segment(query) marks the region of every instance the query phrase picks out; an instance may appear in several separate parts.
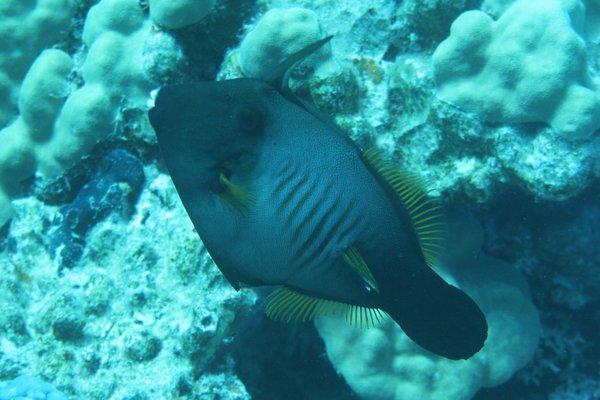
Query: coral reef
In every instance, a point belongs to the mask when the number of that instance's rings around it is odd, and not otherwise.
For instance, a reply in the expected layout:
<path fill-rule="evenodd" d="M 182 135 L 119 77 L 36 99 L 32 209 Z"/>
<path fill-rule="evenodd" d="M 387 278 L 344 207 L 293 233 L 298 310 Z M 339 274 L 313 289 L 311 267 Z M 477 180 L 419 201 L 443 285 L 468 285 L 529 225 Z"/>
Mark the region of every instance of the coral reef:
<path fill-rule="evenodd" d="M 55 389 L 49 384 L 35 377 L 21 376 L 10 381 L 0 383 L 0 400 L 17 400 L 21 399 L 44 400 L 67 400 L 66 397 Z"/>
<path fill-rule="evenodd" d="M 469 3 L 421 2 L 403 3 L 411 12 L 391 9 L 404 16 L 401 22 L 390 9 L 391 4 L 378 1 L 375 9 L 363 8 L 363 3 L 351 2 L 345 12 L 318 2 L 303 1 L 301 5 L 315 11 L 324 34 L 335 34 L 331 44 L 331 60 L 311 74 L 299 93 L 306 89 L 317 105 L 335 118 L 337 123 L 364 147 L 374 142 L 383 148 L 406 169 L 416 171 L 435 183 L 436 189 L 449 195 L 465 196 L 483 203 L 497 192 L 514 185 L 524 188 L 539 199 L 560 200 L 576 196 L 587 188 L 596 178 L 599 140 L 594 136 L 584 141 L 571 141 L 574 135 L 566 137 L 554 129 L 534 124 L 501 125 L 484 121 L 480 116 L 466 113 L 437 99 L 431 59 L 426 53 L 399 53 L 403 47 L 397 43 L 396 34 L 405 38 L 402 27 L 414 18 L 414 25 L 433 25 L 417 22 L 427 18 L 430 22 L 444 15 L 454 15 L 473 5 Z M 221 78 L 240 76 L 235 70 L 235 57 L 229 57 L 224 64 Z M 290 7 L 299 3 L 280 0 L 269 3 L 280 7 Z M 421 46 L 433 47 L 442 40 L 438 34 L 439 40 L 428 43 L 416 41 Z M 570 25 L 563 26 L 572 37 L 579 37 Z M 588 113 L 583 116 L 590 122 L 597 113 Z M 565 13 L 556 5 L 564 23 Z M 574 11 L 583 9 L 573 2 Z M 563 85 L 562 81 L 555 79 L 556 86 Z M 578 113 L 583 109 L 568 107 Z M 366 41 L 377 37 L 377 43 Z M 388 25 L 392 30 L 379 29 Z M 538 14 L 529 13 L 532 20 Z M 478 91 L 487 94 L 491 91 Z"/>
<path fill-rule="evenodd" d="M 15 187 L 24 180 L 33 176 L 36 171 L 47 177 L 55 177 L 91 150 L 96 143 L 114 132 L 115 123 L 122 108 L 144 106 L 154 85 L 145 69 L 146 64 L 152 64 L 152 57 L 160 57 L 163 65 L 176 64 L 180 54 L 167 38 L 162 46 L 155 43 L 160 37 L 152 33 L 152 25 L 137 0 L 101 0 L 89 10 L 81 35 L 87 52 L 83 55 L 84 61 L 75 65 L 68 54 L 59 50 L 47 50 L 40 55 L 27 74 L 18 100 L 20 117 L 0 132 L 0 136 L 13 147 L 4 148 L 0 160 L 0 175 L 11 175 L 12 183 L 0 179 L 1 226 L 9 219 L 11 214 L 8 199 L 19 194 Z M 81 77 L 83 85 L 69 84 L 68 78 L 74 66 Z M 71 1 L 62 2 L 62 9 L 56 14 L 56 18 L 66 12 L 68 21 Z M 44 46 L 52 45 L 53 35 L 40 32 L 38 36 L 49 40 Z M 178 2 L 179 6 L 189 10 L 189 2 Z M 150 52 L 146 52 L 145 43 L 151 41 Z M 53 14 L 52 10 L 44 9 L 47 14 Z M 198 20 L 198 14 L 190 23 Z M 172 51 L 163 51 L 165 46 Z M 157 1 L 159 9 L 163 3 Z"/>
<path fill-rule="evenodd" d="M 201 21 L 211 10 L 215 4 L 215 0 L 201 0 L 197 1 L 183 0 L 148 0 L 150 11 L 150 15 L 156 24 L 171 29 L 176 29 L 185 27 Z"/>
<path fill-rule="evenodd" d="M 437 44 L 447 36 L 452 21 L 462 12 L 477 7 L 478 1 L 474 0 L 462 0 L 450 2 L 443 0 L 408 0 L 401 3 L 396 12 L 397 18 L 397 28 L 393 42 L 396 51 L 418 51 L 429 48 L 433 45 Z"/>
<path fill-rule="evenodd" d="M 565 393 L 578 390 L 585 399 L 585 389 L 593 393 L 592 387 L 581 383 L 597 377 L 597 332 L 600 322 L 598 310 L 598 275 L 596 246 L 590 244 L 599 241 L 597 233 L 589 228 L 598 216 L 597 211 L 598 191 L 588 191 L 574 200 L 562 203 L 531 204 L 523 194 L 514 193 L 506 194 L 487 204 L 482 212 L 486 233 L 485 250 L 490 254 L 510 260 L 527 276 L 532 288 L 532 295 L 541 312 L 543 331 L 539 347 L 531 364 L 518 374 L 512 385 L 524 393 L 542 392 L 541 397 L 549 398 L 554 391 Z"/>
<path fill-rule="evenodd" d="M 32 66 L 23 81 L 19 103 L 20 116 L 12 124 L 0 131 L 3 145 L 0 151 L 0 200 L 1 205 L 0 218 L 0 225 L 5 223 L 13 213 L 8 198 L 14 196 L 22 193 L 21 183 L 33 175 L 38 167 L 38 159 L 43 158 L 44 151 L 37 147 L 48 141 L 56 116 L 67 96 L 69 91 L 67 77 L 72 67 L 72 58 L 64 52 L 59 50 L 45 50 L 37 59 Z"/>
<path fill-rule="evenodd" d="M 47 155 L 41 172 L 53 177 L 89 151 L 96 142 L 112 133 L 120 102 L 124 98 L 133 104 L 143 104 L 152 86 L 143 69 L 143 55 L 144 39 L 149 33 L 150 25 L 136 1 L 120 0 L 103 0 L 91 8 L 86 19 L 82 34 L 83 43 L 89 48 L 85 61 L 80 68 L 84 84 L 70 94 L 56 119 L 52 140 L 43 146 Z"/>
<path fill-rule="evenodd" d="M 31 64 L 42 50 L 61 40 L 76 11 L 76 0 L 53 0 L 33 1 L 7 0 L 0 3 L 0 35 L 3 39 L 0 49 L 0 126 L 4 126 L 18 113 L 16 108 L 20 85 Z"/>
<path fill-rule="evenodd" d="M 2 348 L 0 352 L 0 375 L 6 379 L 22 374 L 37 373 L 49 379 L 66 394 L 75 398 L 95 399 L 124 398 L 138 394 L 142 398 L 188 398 L 231 391 L 231 399 L 247 399 L 244 387 L 231 372 L 226 356 L 220 355 L 235 315 L 253 301 L 251 292 L 237 293 L 229 287 L 204 250 L 168 178 L 151 167 L 144 172 L 148 178 L 132 215 L 119 211 L 128 207 L 126 197 L 119 197 L 121 204 L 113 204 L 111 213 L 101 212 L 87 236 L 87 245 L 77 267 L 57 275 L 52 252 L 43 245 L 49 241 L 47 226 L 60 210 L 45 206 L 34 199 L 17 200 L 17 217 L 11 227 L 12 246 L 0 257 L 3 293 L 0 310 L 12 309 L 11 331 L 2 332 Z M 215 374 L 203 373 L 200 381 L 193 371 L 204 371 L 209 362 Z M 131 172 L 128 163 L 119 163 L 121 174 Z M 105 172 L 109 180 L 114 168 Z M 143 387 L 135 382 L 147 382 Z"/>
<path fill-rule="evenodd" d="M 39 376 L 70 398 L 98 399 L 215 398 L 240 400 L 274 398 L 430 398 L 486 400 L 548 398 L 553 399 L 598 398 L 597 333 L 600 329 L 597 232 L 600 149 L 598 110 L 600 8 L 596 0 L 411 0 L 327 1 L 315 0 L 37 0 L 0 2 L 0 236 L 0 382 L 0 399 L 5 387 L 41 387 L 45 396 L 51 387 L 27 376 Z M 233 291 L 218 272 L 196 234 L 163 167 L 145 113 L 151 90 L 167 83 L 246 76 L 266 78 L 281 61 L 307 43 L 333 34 L 330 44 L 291 72 L 291 86 L 297 95 L 313 101 L 362 147 L 377 145 L 404 168 L 432 182 L 433 193 L 447 205 L 470 208 L 485 229 L 483 252 L 476 224 L 460 232 L 473 244 L 454 248 L 453 261 L 440 272 L 477 298 L 490 320 L 490 343 L 474 360 L 455 363 L 436 358 L 415 347 L 398 329 L 388 324 L 372 331 L 357 331 L 334 320 L 320 320 L 319 327 L 279 325 L 263 318 L 263 292 Z"/>
<path fill-rule="evenodd" d="M 235 371 L 243 382 L 253 399 L 274 399 L 282 396 L 289 400 L 316 399 L 328 399 L 359 400 L 332 367 L 325 354 L 324 344 L 312 324 L 295 325 L 292 330 L 288 325 L 273 321 L 264 317 L 265 300 L 261 299 L 249 312 L 237 317 L 234 326 L 236 333 L 231 344 L 231 353 L 235 361 Z"/>

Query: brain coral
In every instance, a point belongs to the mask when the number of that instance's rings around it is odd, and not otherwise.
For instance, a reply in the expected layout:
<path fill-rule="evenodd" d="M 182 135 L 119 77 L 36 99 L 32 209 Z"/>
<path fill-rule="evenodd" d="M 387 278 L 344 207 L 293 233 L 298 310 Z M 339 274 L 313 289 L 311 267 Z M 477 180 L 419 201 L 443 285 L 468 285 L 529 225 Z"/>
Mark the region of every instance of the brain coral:
<path fill-rule="evenodd" d="M 37 172 L 46 177 L 57 176 L 90 150 L 97 142 L 112 133 L 121 107 L 144 107 L 150 91 L 155 85 L 144 69 L 156 54 L 146 48 L 148 38 L 152 36 L 152 23 L 137 0 L 101 0 L 91 7 L 86 17 L 81 39 L 87 50 L 82 64 L 76 68 L 70 55 L 60 50 L 46 49 L 35 59 L 40 50 L 61 40 L 62 31 L 70 22 L 78 3 L 74 0 L 42 0 L 37 1 L 0 1 L 0 32 L 4 40 L 0 54 L 0 124 L 15 116 L 17 103 L 20 116 L 0 131 L 0 139 L 4 144 L 0 150 L 0 227 L 13 215 L 10 199 L 20 194 L 20 184 Z M 156 9 L 152 14 L 158 24 L 167 16 L 186 15 L 179 25 L 195 22 L 205 16 L 212 6 L 211 0 L 166 2 L 157 0 L 149 2 Z M 161 64 L 167 65 L 179 55 L 174 50 L 160 53 Z M 80 88 L 68 77 L 75 68 L 81 73 L 84 82 Z M 18 101 L 14 95 L 20 86 Z M 26 74 L 28 66 L 35 60 Z"/>
<path fill-rule="evenodd" d="M 439 97 L 462 108 L 479 113 L 488 121 L 509 122 L 546 122 L 568 139 L 585 139 L 600 127 L 600 99 L 588 74 L 586 45 L 579 33 L 583 31 L 584 7 L 580 1 L 538 0 L 517 0 L 495 21 L 487 14 L 481 11 L 467 11 L 457 18 L 452 25 L 450 37 L 440 44 L 433 55 L 433 62 Z"/>
<path fill-rule="evenodd" d="M 0 139 L 2 143 L 0 150 L 0 225 L 4 224 L 12 214 L 12 209 L 9 198 L 20 194 L 20 186 L 22 181 L 34 175 L 43 152 L 40 146 L 47 142 L 51 136 L 55 119 L 69 92 L 67 77 L 72 68 L 72 61 L 69 55 L 59 50 L 47 49 L 39 56 L 30 69 L 23 82 L 19 101 L 20 117 L 10 125 L 0 131 Z"/>
<path fill-rule="evenodd" d="M 76 0 L 40 0 L 36 1 L 12 0 L 2 0 L 0 4 L 0 37 L 2 38 L 0 46 L 0 127 L 10 121 L 17 113 L 16 105 L 21 82 L 32 62 L 43 49 L 49 47 L 60 39 L 75 12 L 77 4 Z"/>
<path fill-rule="evenodd" d="M 290 8 L 286 9 L 273 9 L 269 11 L 260 19 L 256 25 L 244 38 L 238 50 L 238 60 L 240 68 L 245 76 L 257 78 L 265 78 L 283 61 L 289 56 L 323 37 L 316 13 L 310 10 L 301 8 Z M 324 48 L 317 54 L 322 56 L 326 54 L 328 48 Z"/>
<path fill-rule="evenodd" d="M 181 28 L 199 21 L 205 17 L 211 10 L 215 4 L 215 0 L 148 0 L 150 10 L 150 14 L 155 23 L 166 28 L 174 29 Z"/>
<path fill-rule="evenodd" d="M 317 328 L 325 343 L 328 356 L 334 366 L 361 397 L 367 400 L 468 400 L 482 387 L 496 386 L 506 381 L 532 358 L 540 336 L 540 324 L 537 312 L 530 300 L 526 284 L 520 273 L 504 262 L 485 256 L 480 250 L 482 242 L 481 228 L 472 220 L 464 220 L 454 225 L 449 236 L 462 238 L 453 251 L 451 263 L 441 271 L 447 280 L 463 289 L 479 304 L 486 316 L 489 326 L 488 338 L 482 350 L 470 359 L 457 361 L 445 359 L 426 352 L 409 340 L 399 327 L 389 320 L 378 328 L 363 330 L 349 326 L 342 320 L 324 318 L 317 321 Z"/>

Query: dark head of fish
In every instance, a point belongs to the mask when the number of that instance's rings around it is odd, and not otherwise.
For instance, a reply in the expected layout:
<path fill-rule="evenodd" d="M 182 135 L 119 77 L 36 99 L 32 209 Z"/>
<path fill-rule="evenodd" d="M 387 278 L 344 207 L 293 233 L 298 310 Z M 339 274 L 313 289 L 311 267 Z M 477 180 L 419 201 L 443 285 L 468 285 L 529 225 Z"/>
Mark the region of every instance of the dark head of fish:
<path fill-rule="evenodd" d="M 259 80 L 251 79 L 234 79 L 236 80 L 202 82 L 198 83 L 168 86 L 160 89 L 155 100 L 155 105 L 149 112 L 150 121 L 157 135 L 160 148 L 175 181 L 179 175 L 185 174 L 187 182 L 192 182 L 198 190 L 219 190 L 219 173 L 230 171 L 234 165 L 239 172 L 252 164 L 252 158 L 260 141 L 264 140 L 263 134 L 268 123 L 267 104 L 276 94 L 276 90 Z M 194 161 L 194 168 L 190 168 L 190 160 Z"/>

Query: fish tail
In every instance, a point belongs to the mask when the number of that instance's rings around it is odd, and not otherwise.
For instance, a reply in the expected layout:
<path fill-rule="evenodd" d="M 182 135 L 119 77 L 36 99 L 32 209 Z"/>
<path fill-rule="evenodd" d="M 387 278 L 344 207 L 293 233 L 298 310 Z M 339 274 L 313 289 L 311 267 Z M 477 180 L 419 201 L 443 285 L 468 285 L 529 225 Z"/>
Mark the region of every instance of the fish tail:
<path fill-rule="evenodd" d="M 468 359 L 481 349 L 487 337 L 487 323 L 484 315 L 475 302 L 463 292 L 457 288 L 448 284 L 430 268 L 422 268 L 406 285 L 407 279 L 403 280 L 404 284 L 393 288 L 393 281 L 382 287 L 381 294 L 382 308 L 403 330 L 409 338 L 428 351 L 450 359 Z"/>

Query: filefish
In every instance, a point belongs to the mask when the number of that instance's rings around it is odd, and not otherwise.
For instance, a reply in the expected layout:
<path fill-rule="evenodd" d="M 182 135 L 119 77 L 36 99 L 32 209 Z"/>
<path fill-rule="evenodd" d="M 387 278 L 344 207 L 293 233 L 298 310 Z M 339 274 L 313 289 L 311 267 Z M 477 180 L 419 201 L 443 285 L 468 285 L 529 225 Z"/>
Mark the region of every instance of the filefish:
<path fill-rule="evenodd" d="M 451 359 L 467 359 L 481 349 L 487 337 L 487 321 L 476 303 L 462 291 L 444 281 L 434 270 L 445 240 L 441 205 L 429 196 L 423 182 L 410 173 L 397 168 L 375 149 L 363 150 L 310 103 L 293 95 L 287 85 L 287 76 L 290 69 L 330 39 L 326 38 L 298 52 L 282 63 L 269 80 L 246 78 L 172 85 L 160 88 L 149 114 L 164 161 L 183 204 L 209 254 L 236 291 L 243 287 L 275 286 L 266 306 L 266 313 L 274 319 L 287 322 L 300 322 L 327 315 L 341 315 L 351 324 L 367 328 L 376 325 L 390 316 L 415 343 L 430 352 Z"/>

